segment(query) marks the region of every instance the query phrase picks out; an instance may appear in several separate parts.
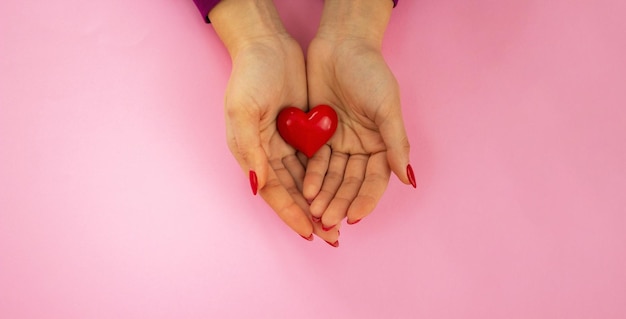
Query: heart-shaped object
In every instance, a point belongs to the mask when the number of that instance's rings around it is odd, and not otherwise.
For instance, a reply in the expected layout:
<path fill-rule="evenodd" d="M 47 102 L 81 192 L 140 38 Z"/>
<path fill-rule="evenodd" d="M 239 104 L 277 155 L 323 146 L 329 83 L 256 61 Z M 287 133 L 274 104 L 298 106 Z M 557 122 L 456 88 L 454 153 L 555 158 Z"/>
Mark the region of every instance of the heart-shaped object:
<path fill-rule="evenodd" d="M 338 118 L 336 113 L 329 105 L 320 105 L 313 108 L 307 113 L 295 107 L 288 107 L 280 111 L 277 120 L 277 128 L 280 135 L 287 143 L 310 158 L 333 136 L 338 124 Z"/>

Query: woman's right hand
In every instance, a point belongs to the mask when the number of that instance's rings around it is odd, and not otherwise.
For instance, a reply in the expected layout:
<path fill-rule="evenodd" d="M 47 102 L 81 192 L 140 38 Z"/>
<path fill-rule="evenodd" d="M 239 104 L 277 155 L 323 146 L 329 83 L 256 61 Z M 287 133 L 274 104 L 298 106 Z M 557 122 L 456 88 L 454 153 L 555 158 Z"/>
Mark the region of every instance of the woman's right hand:
<path fill-rule="evenodd" d="M 337 243 L 338 230 L 330 232 L 323 231 L 320 223 L 312 221 L 308 204 L 302 195 L 302 185 L 304 177 L 305 167 L 297 158 L 295 149 L 285 143 L 277 132 L 276 119 L 279 112 L 283 107 L 294 106 L 306 110 L 308 101 L 305 62 L 302 50 L 297 42 L 286 33 L 271 0 L 261 1 L 222 1 L 211 12 L 209 16 L 216 31 L 228 49 L 232 60 L 232 71 L 225 95 L 225 110 L 228 146 L 241 167 L 250 180 L 253 193 L 258 192 L 283 221 L 297 233 L 306 239 L 312 239 L 313 232 L 331 244 Z"/>

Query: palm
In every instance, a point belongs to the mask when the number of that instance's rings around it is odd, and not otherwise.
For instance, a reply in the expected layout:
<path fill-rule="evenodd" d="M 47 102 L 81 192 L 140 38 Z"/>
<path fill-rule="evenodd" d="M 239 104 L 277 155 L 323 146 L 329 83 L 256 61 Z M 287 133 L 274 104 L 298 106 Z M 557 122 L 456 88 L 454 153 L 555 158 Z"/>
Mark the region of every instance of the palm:
<path fill-rule="evenodd" d="M 240 116 L 242 112 L 251 117 L 255 117 L 258 124 L 262 146 L 270 158 L 277 159 L 294 153 L 293 149 L 283 142 L 276 130 L 276 116 L 282 107 L 293 105 L 301 107 L 306 106 L 306 82 L 302 54 L 298 47 L 294 48 L 292 52 L 282 52 L 284 56 L 280 57 L 276 52 L 276 48 L 265 46 L 258 46 L 237 56 L 233 63 L 233 71 L 226 95 L 226 107 L 227 121 Z M 242 123 L 242 125 L 250 125 L 250 123 Z"/>
<path fill-rule="evenodd" d="M 341 46 L 332 46 L 321 39 L 315 39 L 311 44 L 308 57 L 309 61 L 308 76 L 310 92 L 309 101 L 328 101 L 338 112 L 340 123 L 336 136 L 331 143 L 333 149 L 351 154 L 371 154 L 384 151 L 386 148 L 379 132 L 379 128 L 375 121 L 389 113 L 389 107 L 393 106 L 399 97 L 397 82 L 379 52 L 361 46 L 357 43 L 344 42 Z"/>

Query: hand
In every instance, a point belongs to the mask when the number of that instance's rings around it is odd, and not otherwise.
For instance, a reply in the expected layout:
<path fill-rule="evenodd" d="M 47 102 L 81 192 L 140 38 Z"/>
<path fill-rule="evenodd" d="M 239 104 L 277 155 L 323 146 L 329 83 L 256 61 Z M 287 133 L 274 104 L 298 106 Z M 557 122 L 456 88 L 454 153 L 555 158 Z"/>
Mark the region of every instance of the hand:
<path fill-rule="evenodd" d="M 304 168 L 296 156 L 296 151 L 284 142 L 277 132 L 276 123 L 277 114 L 285 106 L 295 106 L 306 110 L 307 102 L 307 92 L 304 57 L 300 46 L 285 31 L 270 1 L 223 1 L 211 11 L 210 18 L 218 34 L 228 49 L 232 59 L 232 71 L 225 97 L 225 109 L 228 145 L 231 151 L 246 174 L 250 176 L 253 193 L 257 191 L 285 223 L 304 238 L 312 240 L 312 233 L 316 233 L 329 243 L 335 243 L 339 232 L 322 232 L 320 224 L 311 222 L 308 204 L 301 193 L 304 174 Z M 238 18 L 236 14 L 246 14 L 245 18 Z"/>
<path fill-rule="evenodd" d="M 308 49 L 307 70 L 309 105 L 328 104 L 336 109 L 339 119 L 339 126 L 328 147 L 324 147 L 308 160 L 303 189 L 304 198 L 312 202 L 310 209 L 314 219 L 320 218 L 326 230 L 338 224 L 347 216 L 349 223 L 357 223 L 373 210 L 386 189 L 391 170 L 406 184 L 416 184 L 409 163 L 409 143 L 405 131 L 401 112 L 399 91 L 397 81 L 385 62 L 381 53 L 382 36 L 392 5 L 390 0 L 373 2 L 362 5 L 356 2 L 327 0 L 320 29 Z"/>

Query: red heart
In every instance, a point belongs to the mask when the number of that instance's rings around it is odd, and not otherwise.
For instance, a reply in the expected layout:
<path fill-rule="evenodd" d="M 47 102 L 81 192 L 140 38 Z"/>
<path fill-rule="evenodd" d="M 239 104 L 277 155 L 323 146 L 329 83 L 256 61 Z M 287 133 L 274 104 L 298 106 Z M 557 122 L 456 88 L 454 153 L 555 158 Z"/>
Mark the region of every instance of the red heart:
<path fill-rule="evenodd" d="M 280 135 L 286 142 L 310 158 L 333 136 L 338 124 L 338 118 L 336 113 L 330 106 L 324 105 L 320 105 L 315 107 L 307 113 L 295 107 L 288 107 L 280 111 L 277 120 L 277 128 Z"/>

